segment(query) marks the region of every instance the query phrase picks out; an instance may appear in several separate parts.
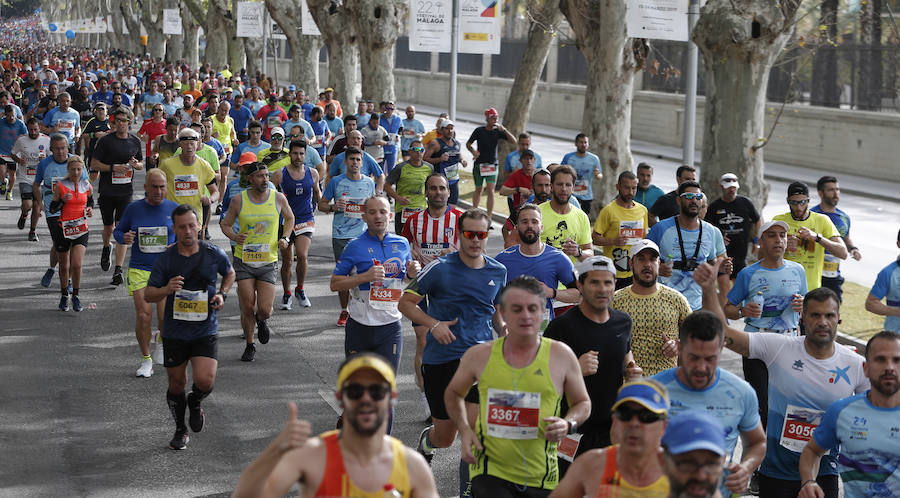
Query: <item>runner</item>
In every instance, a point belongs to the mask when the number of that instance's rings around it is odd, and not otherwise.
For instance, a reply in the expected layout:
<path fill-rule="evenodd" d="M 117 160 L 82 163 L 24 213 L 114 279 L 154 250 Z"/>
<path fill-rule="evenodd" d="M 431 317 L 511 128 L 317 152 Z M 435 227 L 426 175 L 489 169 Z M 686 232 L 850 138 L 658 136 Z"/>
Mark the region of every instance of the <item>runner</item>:
<path fill-rule="evenodd" d="M 592 238 L 594 244 L 603 246 L 603 253 L 612 259 L 616 268 L 616 290 L 630 286 L 633 282 L 633 274 L 630 264 L 630 248 L 647 234 L 648 228 L 648 216 L 647 209 L 641 204 L 634 201 L 637 185 L 637 177 L 631 171 L 624 171 L 618 175 L 616 187 L 618 195 L 614 200 L 602 208 L 593 227 Z"/>
<path fill-rule="evenodd" d="M 385 154 L 384 149 L 389 140 L 388 132 L 380 124 L 380 116 L 376 113 L 370 114 L 369 122 L 363 126 L 360 126 L 359 131 L 363 136 L 365 147 L 365 152 L 373 157 L 378 164 L 384 169 L 388 169 L 384 165 L 384 158 Z"/>
<path fill-rule="evenodd" d="M 49 256 L 49 266 L 41 280 L 41 285 L 46 288 L 50 287 L 58 263 L 61 258 L 68 259 L 70 254 L 66 252 L 61 255 L 57 253 L 55 241 L 63 238 L 59 221 L 60 213 L 58 209 L 51 211 L 51 205 L 53 194 L 53 186 L 68 174 L 68 146 L 66 136 L 57 133 L 50 136 L 50 155 L 42 160 L 38 164 L 32 189 L 35 204 L 39 205 L 43 203 L 45 218 L 52 241 Z M 68 261 L 65 266 L 68 268 Z"/>
<path fill-rule="evenodd" d="M 432 164 L 435 170 L 445 175 L 448 180 L 450 190 L 449 203 L 453 208 L 457 207 L 459 199 L 459 164 L 466 168 L 467 162 L 460 157 L 460 143 L 455 139 L 454 122 L 445 117 L 438 120 L 437 128 L 438 132 L 437 137 L 428 142 L 425 156 L 425 160 Z"/>
<path fill-rule="evenodd" d="M 839 452 L 838 464 L 844 487 L 844 496 L 851 497 L 875 496 L 896 497 L 900 492 L 897 473 L 897 463 L 900 458 L 900 440 L 897 436 L 897 422 L 900 411 L 900 385 L 897 380 L 900 369 L 900 334 L 893 331 L 881 331 L 870 338 L 866 346 L 866 359 L 864 371 L 873 387 L 865 393 L 842 399 L 829 406 L 822 418 L 822 422 L 802 451 L 799 464 L 801 477 L 800 498 L 820 498 L 825 496 L 816 478 L 821 457 L 829 450 Z"/>
<path fill-rule="evenodd" d="M 318 210 L 328 213 L 335 213 L 332 222 L 332 246 L 335 262 L 338 263 L 345 248 L 350 241 L 365 232 L 366 225 L 362 218 L 364 200 L 376 194 L 374 181 L 370 178 L 361 174 L 363 151 L 356 147 L 350 147 L 345 153 L 345 161 L 346 173 L 335 176 L 326 186 L 323 196 L 318 202 Z M 338 292 L 341 311 L 337 322 L 337 326 L 345 326 L 349 317 L 348 306 L 350 295 L 349 291 L 344 290 Z"/>
<path fill-rule="evenodd" d="M 129 132 L 131 113 L 126 109 L 119 109 L 114 116 L 113 133 L 106 135 L 98 140 L 91 166 L 92 170 L 99 172 L 99 203 L 103 224 L 102 238 L 103 242 L 100 265 L 103 271 L 108 271 L 110 264 L 110 256 L 112 249 L 110 244 L 115 224 L 120 221 L 126 208 L 132 200 L 134 171 L 144 169 L 142 149 L 140 139 Z M 110 285 L 120 285 L 123 281 L 123 267 L 127 246 L 118 243 L 115 247 L 115 265 L 114 272 Z"/>
<path fill-rule="evenodd" d="M 849 254 L 854 260 L 858 261 L 862 258 L 859 250 L 853 243 L 849 236 L 850 226 L 850 217 L 842 210 L 837 207 L 840 197 L 840 189 L 837 177 L 827 175 L 820 178 L 817 183 L 817 191 L 821 202 L 809 210 L 828 216 L 835 226 L 843 241 Z M 824 258 L 822 278 L 822 285 L 831 289 L 842 299 L 842 287 L 844 280 L 839 268 L 840 262 L 839 258 L 826 251 Z"/>
<path fill-rule="evenodd" d="M 189 440 L 188 428 L 185 422 L 185 411 L 189 410 L 190 431 L 200 432 L 205 424 L 205 416 L 200 402 L 212 392 L 217 368 L 218 329 L 217 312 L 223 308 L 226 297 L 234 282 L 235 274 L 225 253 L 215 245 L 199 240 L 200 224 L 196 209 L 192 205 L 183 204 L 176 207 L 171 216 L 176 236 L 176 244 L 167 248 L 155 261 L 143 296 L 149 304 L 166 300 L 164 326 L 162 330 L 168 385 L 166 396 L 169 409 L 175 421 L 176 430 L 168 448 L 175 450 L 184 450 Z M 188 360 L 191 364 L 193 381 L 191 393 L 186 396 Z M 223 277 L 218 291 L 214 287 L 219 275 Z"/>
<path fill-rule="evenodd" d="M 665 194 L 658 186 L 652 184 L 653 170 L 653 166 L 645 162 L 640 162 L 636 169 L 636 175 L 638 179 L 637 191 L 635 195 L 635 201 L 640 203 L 649 210 L 660 196 Z"/>
<path fill-rule="evenodd" d="M 720 486 L 724 468 L 728 466 L 726 443 L 722 436 L 724 430 L 718 420 L 702 412 L 696 411 L 687 411 L 675 415 L 671 418 L 661 441 L 663 451 L 661 458 L 670 488 L 668 498 L 678 498 L 684 496 L 711 498 L 717 498 L 721 496 L 717 490 Z M 697 475 L 702 475 L 704 479 L 698 479 Z M 702 469 L 704 474 L 697 474 Z M 737 492 L 729 495 L 736 496 Z"/>
<path fill-rule="evenodd" d="M 689 181 L 696 181 L 696 170 L 693 166 L 685 165 L 677 167 L 676 174 L 676 189 L 673 190 L 659 197 L 649 208 L 649 219 L 651 227 L 660 221 L 677 215 L 681 212 L 681 208 L 678 199 L 679 192 L 677 187 L 683 183 Z"/>
<path fill-rule="evenodd" d="M 800 490 L 801 482 L 798 468 L 800 453 L 811 435 L 814 428 L 820 424 L 825 409 L 836 400 L 865 391 L 869 386 L 862 369 L 863 359 L 848 348 L 835 343 L 840 315 L 840 304 L 834 292 L 826 288 L 811 290 L 804 298 L 802 317 L 807 332 L 806 336 L 790 337 L 779 334 L 747 333 L 725 326 L 725 345 L 742 356 L 761 359 L 766 363 L 770 378 L 766 454 L 759 471 L 759 494 L 764 497 L 795 497 Z M 702 287 L 704 309 L 715 312 L 725 325 L 726 319 L 716 298 L 715 283 L 719 262 L 714 265 L 702 264 L 694 274 L 695 281 Z M 836 498 L 838 494 L 837 457 L 832 453 L 824 457 L 818 476 L 818 482 L 828 498 Z"/>
<path fill-rule="evenodd" d="M 661 439 L 666 428 L 666 419 L 669 406 L 669 400 L 665 387 L 651 379 L 628 381 L 619 388 L 612 410 L 612 430 L 620 443 L 601 449 L 591 450 L 578 457 L 550 497 L 567 498 L 620 496 L 639 497 L 659 497 L 669 495 L 669 482 L 664 473 L 660 456 Z"/>
<path fill-rule="evenodd" d="M 48 136 L 40 133 L 39 119 L 33 117 L 28 119 L 26 126 L 28 133 L 18 138 L 12 148 L 11 156 L 21 168 L 21 173 L 18 177 L 21 202 L 21 213 L 17 225 L 18 229 L 23 230 L 30 212 L 30 220 L 28 240 L 38 242 L 36 231 L 37 222 L 41 215 L 41 209 L 32 201 L 35 199 L 33 187 L 38 164 L 50 153 L 50 140 Z"/>
<path fill-rule="evenodd" d="M 208 207 L 219 199 L 216 174 L 213 168 L 208 162 L 195 154 L 200 144 L 200 134 L 191 128 L 185 128 L 180 131 L 178 135 L 181 153 L 168 159 L 161 163 L 160 167 L 166 175 L 168 184 L 167 193 L 167 199 L 180 203 L 191 205 L 197 213 L 203 213 L 204 206 Z"/>
<path fill-rule="evenodd" d="M 591 404 L 577 359 L 570 348 L 564 344 L 541 336 L 539 331 L 544 303 L 544 285 L 532 276 L 522 276 L 507 283 L 499 297 L 499 308 L 507 324 L 507 334 L 493 341 L 474 345 L 464 354 L 446 390 L 445 401 L 448 413 L 460 432 L 462 459 L 470 464 L 472 496 L 547 496 L 558 484 L 557 444 L 588 418 L 591 412 Z M 479 411 L 476 425 L 472 428 L 468 423 L 464 399 L 476 383 L 479 396 Z M 560 411 L 564 394 L 569 408 L 564 416 Z"/>
<path fill-rule="evenodd" d="M 0 195 L 5 195 L 6 200 L 13 200 L 12 190 L 16 184 L 16 176 L 17 162 L 11 157 L 13 146 L 19 137 L 27 135 L 28 131 L 24 122 L 15 116 L 15 109 L 12 104 L 8 104 L 3 108 L 4 116 L 0 123 L 0 180 Z M 7 171 L 10 176 L 7 178 Z"/>
<path fill-rule="evenodd" d="M 153 364 L 163 364 L 163 353 L 161 341 L 161 331 L 164 325 L 165 307 L 162 301 L 157 302 L 157 331 L 152 338 L 155 346 L 152 359 L 150 348 L 153 305 L 145 300 L 145 290 L 153 265 L 159 254 L 165 251 L 167 246 L 175 243 L 175 235 L 171 215 L 177 204 L 165 198 L 167 183 L 165 174 L 157 168 L 147 172 L 144 187 L 145 197 L 128 205 L 113 233 L 117 242 L 124 246 L 130 245 L 132 249 L 126 281 L 129 294 L 133 297 L 136 315 L 135 326 L 135 333 L 141 356 L 141 364 L 135 375 L 139 377 L 150 377 L 153 373 Z"/>
<path fill-rule="evenodd" d="M 530 150 L 534 159 L 534 169 L 539 170 L 544 168 L 540 155 L 535 152 L 531 149 L 531 135 L 526 132 L 518 134 L 517 149 L 511 152 L 505 157 L 503 171 L 501 177 L 504 184 L 506 179 L 515 171 L 522 167 L 521 159 L 524 152 Z"/>
<path fill-rule="evenodd" d="M 110 120 L 107 111 L 107 105 L 101 101 L 94 106 L 92 115 L 85 121 L 81 136 L 81 145 L 86 163 L 88 165 L 92 164 L 94 151 L 98 140 L 106 135 L 110 133 Z M 97 173 L 92 170 L 88 174 L 94 181 L 97 177 Z"/>
<path fill-rule="evenodd" d="M 330 163 L 328 167 L 328 175 L 325 182 L 326 188 L 333 178 L 346 173 L 345 159 L 348 149 L 352 147 L 360 149 L 363 154 L 362 164 L 360 172 L 364 176 L 371 177 L 375 182 L 377 193 L 381 193 L 384 185 L 385 178 L 383 170 L 374 157 L 363 150 L 363 136 L 360 131 L 356 130 L 348 133 L 347 142 L 347 150 L 336 155 Z"/>
<path fill-rule="evenodd" d="M 233 496 L 237 498 L 276 497 L 285 496 L 298 482 L 302 496 L 330 497 L 337 496 L 380 497 L 388 494 L 405 498 L 437 498 L 433 475 L 422 457 L 393 437 L 386 435 L 386 425 L 390 408 L 395 404 L 398 396 L 394 372 L 386 361 L 371 353 L 364 353 L 344 360 L 339 370 L 335 397 L 345 411 L 348 423 L 339 431 L 330 431 L 308 439 L 311 430 L 309 422 L 297 420 L 297 406 L 289 402 L 290 415 L 282 432 L 242 474 Z"/>
<path fill-rule="evenodd" d="M 499 191 L 500 195 L 507 196 L 507 200 L 510 213 L 518 210 L 529 196 L 533 195 L 532 186 L 535 169 L 535 153 L 529 149 L 521 151 L 519 159 L 520 161 L 519 168 L 506 178 Z"/>
<path fill-rule="evenodd" d="M 404 130 L 403 125 L 403 120 L 398 116 L 394 115 L 395 105 L 393 101 L 388 101 L 385 106 L 379 122 L 380 126 L 385 129 L 388 135 L 387 143 L 383 145 L 384 157 L 383 168 L 388 175 L 393 170 L 394 166 L 397 162 L 397 147 L 400 141 L 400 136 Z"/>
<path fill-rule="evenodd" d="M 408 158 L 388 174 L 384 187 L 387 195 L 394 200 L 394 234 L 400 234 L 407 220 L 416 213 L 426 208 L 425 187 L 425 181 L 433 172 L 432 166 L 423 160 L 424 148 L 419 140 L 414 140 L 404 155 Z"/>
<path fill-rule="evenodd" d="M 568 153 L 563 157 L 561 164 L 570 166 L 576 171 L 577 175 L 574 185 L 573 194 L 579 201 L 581 209 L 590 216 L 593 199 L 593 190 L 592 185 L 595 180 L 600 181 L 603 176 L 601 163 L 598 156 L 588 151 L 589 145 L 589 139 L 585 133 L 579 133 L 575 139 L 576 151 Z"/>
<path fill-rule="evenodd" d="M 865 307 L 867 311 L 885 317 L 883 326 L 885 330 L 900 332 L 900 257 L 895 261 L 890 263 L 878 273 L 874 284 L 866 298 Z M 900 230 L 898 232 L 896 245 L 900 249 Z M 885 303 L 880 302 L 885 298 Z"/>
<path fill-rule="evenodd" d="M 573 262 L 582 261 L 594 255 L 591 240 L 591 231 L 590 222 L 586 213 L 581 210 L 573 209 L 573 205 L 569 202 L 572 195 L 572 191 L 577 175 L 574 169 L 570 166 L 563 165 L 553 170 L 551 174 L 551 195 L 550 200 L 540 205 L 544 229 L 540 237 L 545 243 L 563 251 Z"/>
<path fill-rule="evenodd" d="M 500 139 L 504 139 L 510 143 L 515 143 L 516 139 L 508 130 L 498 123 L 499 113 L 492 106 L 484 112 L 486 124 L 475 129 L 466 143 L 466 147 L 473 156 L 473 174 L 475 188 L 472 199 L 472 205 L 474 209 L 478 208 L 485 183 L 487 184 L 486 203 L 488 218 L 491 219 L 494 205 L 494 195 L 493 191 L 497 182 L 498 170 L 497 148 Z M 477 150 L 471 146 L 477 141 Z"/>
<path fill-rule="evenodd" d="M 285 132 L 281 127 L 275 127 L 271 133 L 271 139 L 269 148 L 261 150 L 257 155 L 258 161 L 266 165 L 270 173 L 274 173 L 287 166 L 291 162 L 285 140 Z"/>
<path fill-rule="evenodd" d="M 42 131 L 49 134 L 54 133 L 60 133 L 66 136 L 70 152 L 74 152 L 74 146 L 80 137 L 81 129 L 81 122 L 79 113 L 70 108 L 71 97 L 68 93 L 62 92 L 57 98 L 57 107 L 52 110 L 47 112 L 43 120 L 44 127 Z"/>
<path fill-rule="evenodd" d="M 720 187 L 723 195 L 710 203 L 704 220 L 717 227 L 723 233 L 727 256 L 732 259 L 732 271 L 728 278 L 721 278 L 719 282 L 720 291 L 724 294 L 731 287 L 731 283 L 747 263 L 747 251 L 750 244 L 754 245 L 755 254 L 760 234 L 761 217 L 750 199 L 736 193 L 740 187 L 737 176 L 732 173 L 726 173 L 720 177 Z"/>
<path fill-rule="evenodd" d="M 52 200 L 49 208 L 49 212 L 59 212 L 58 223 L 60 227 L 55 230 L 54 247 L 59 256 L 60 268 L 59 274 L 61 294 L 59 309 L 64 312 L 69 311 L 68 298 L 68 286 L 71 278 L 72 309 L 76 312 L 81 312 L 83 308 L 80 302 L 79 293 L 82 274 L 82 263 L 88 239 L 88 225 L 86 217 L 92 217 L 93 199 L 93 189 L 86 175 L 83 160 L 77 156 L 70 156 L 67 161 L 67 175 L 52 185 Z"/>
<path fill-rule="evenodd" d="M 419 120 L 415 118 L 416 112 L 414 105 L 408 105 L 405 109 L 406 119 L 402 120 L 401 125 L 403 130 L 400 143 L 402 159 L 405 161 L 409 159 L 409 149 L 412 145 L 413 140 L 421 142 L 426 130 L 423 123 Z"/>
<path fill-rule="evenodd" d="M 308 252 L 315 229 L 315 209 L 322 196 L 319 186 L 318 172 L 304 164 L 308 146 L 304 139 L 295 139 L 290 142 L 290 163 L 272 175 L 272 181 L 286 197 L 294 217 L 294 226 L 289 228 L 289 245 L 282 253 L 281 279 L 283 288 L 283 296 L 280 307 L 283 310 L 290 310 L 292 305 L 291 282 L 291 272 L 295 255 L 297 284 L 295 291 L 298 300 L 303 307 L 310 307 L 311 303 L 303 289 L 308 266 Z"/>
<path fill-rule="evenodd" d="M 266 320 L 271 316 L 275 295 L 275 285 L 278 272 L 278 249 L 285 250 L 289 243 L 288 237 L 279 238 L 279 220 L 283 219 L 284 226 L 294 227 L 294 216 L 285 195 L 269 189 L 269 172 L 264 163 L 256 162 L 245 166 L 250 188 L 230 200 L 228 210 L 220 221 L 220 228 L 225 236 L 236 243 L 232 258 L 238 290 L 241 313 L 241 323 L 246 345 L 240 361 L 249 362 L 254 361 L 256 349 L 254 342 L 254 325 L 257 330 L 259 341 L 263 345 L 269 343 L 270 329 Z M 235 221 L 239 226 L 238 232 L 234 230 Z"/>
<path fill-rule="evenodd" d="M 166 133 L 157 137 L 152 144 L 151 151 L 154 158 L 154 162 L 158 164 L 175 155 L 179 145 L 178 136 L 178 132 L 180 131 L 181 125 L 178 119 L 174 117 L 167 118 L 165 127 Z M 191 125 L 190 121 L 187 126 Z"/>

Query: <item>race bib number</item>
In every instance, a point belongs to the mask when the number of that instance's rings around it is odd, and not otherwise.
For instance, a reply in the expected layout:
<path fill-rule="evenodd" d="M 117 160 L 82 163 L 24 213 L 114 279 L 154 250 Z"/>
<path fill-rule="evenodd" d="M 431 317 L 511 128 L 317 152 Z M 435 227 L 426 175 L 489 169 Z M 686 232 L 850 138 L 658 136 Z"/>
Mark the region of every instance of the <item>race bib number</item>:
<path fill-rule="evenodd" d="M 62 131 L 71 131 L 74 127 L 74 122 L 69 120 L 61 120 L 57 122 L 57 130 Z"/>
<path fill-rule="evenodd" d="M 583 435 L 581 434 L 568 434 L 559 442 L 557 450 L 559 457 L 569 462 L 573 462 L 581 439 Z"/>
<path fill-rule="evenodd" d="M 33 183 L 33 181 L 36 175 L 36 171 L 37 167 L 36 165 L 26 165 L 26 176 L 29 181 L 29 183 Z"/>
<path fill-rule="evenodd" d="M 573 194 L 584 195 L 588 193 L 588 184 L 586 180 L 582 179 L 579 179 L 575 181 L 573 190 Z"/>
<path fill-rule="evenodd" d="M 270 244 L 244 244 L 242 248 L 242 256 L 241 258 L 244 263 L 266 263 L 270 252 Z"/>
<path fill-rule="evenodd" d="M 479 171 L 482 176 L 492 176 L 497 174 L 497 163 L 483 163 L 479 165 Z"/>
<path fill-rule="evenodd" d="M 449 243 L 422 243 L 420 247 L 420 251 L 423 256 L 432 258 L 436 258 L 440 256 L 445 249 L 449 248 Z"/>
<path fill-rule="evenodd" d="M 191 291 L 183 289 L 175 292 L 173 308 L 173 318 L 177 320 L 196 322 L 207 320 L 209 303 L 208 300 L 208 290 Z"/>
<path fill-rule="evenodd" d="M 459 179 L 458 163 L 453 165 L 448 166 L 444 169 L 444 173 L 448 181 L 454 181 Z"/>
<path fill-rule="evenodd" d="M 423 209 L 415 208 L 403 208 L 401 212 L 401 223 L 405 224 L 409 217 L 413 216 L 419 212 Z"/>
<path fill-rule="evenodd" d="M 164 252 L 167 246 L 168 240 L 168 231 L 166 226 L 159 226 L 155 227 L 138 227 L 138 241 L 141 252 L 151 254 Z"/>
<path fill-rule="evenodd" d="M 840 260 L 836 257 L 827 253 L 824 258 L 822 277 L 837 278 L 839 275 L 839 270 Z"/>
<path fill-rule="evenodd" d="M 546 306 L 545 306 L 544 310 L 542 314 L 542 320 L 540 329 L 542 333 L 547 327 L 549 325 L 551 308 Z"/>
<path fill-rule="evenodd" d="M 364 210 L 364 204 L 348 200 L 345 209 L 344 213 L 345 217 L 355 219 L 362 219 L 362 215 Z"/>
<path fill-rule="evenodd" d="M 415 138 L 417 132 L 413 129 L 405 129 L 403 132 L 403 136 L 407 138 Z"/>
<path fill-rule="evenodd" d="M 388 311 L 393 311 L 397 310 L 397 305 L 403 292 L 402 280 L 398 278 L 386 278 L 379 282 L 374 282 L 370 285 L 369 296 L 369 304 L 374 309 Z"/>
<path fill-rule="evenodd" d="M 801 407 L 789 404 L 787 405 L 780 442 L 781 446 L 791 451 L 799 453 L 810 439 L 814 431 L 821 422 L 824 411 Z"/>
<path fill-rule="evenodd" d="M 632 220 L 628 221 L 619 221 L 619 235 L 625 237 L 626 239 L 625 245 L 630 246 L 635 244 L 643 238 L 643 220 Z"/>
<path fill-rule="evenodd" d="M 267 121 L 268 126 L 271 130 L 271 128 L 280 127 L 282 123 L 281 122 L 280 118 L 277 116 L 270 116 Z"/>
<path fill-rule="evenodd" d="M 174 175 L 174 185 L 176 197 L 185 197 L 196 196 L 199 192 L 199 181 L 197 176 L 192 174 L 186 175 Z"/>
<path fill-rule="evenodd" d="M 121 173 L 114 171 L 112 173 L 112 184 L 129 184 L 132 182 L 133 174 L 133 170 L 130 166 L 126 171 Z"/>
<path fill-rule="evenodd" d="M 307 233 L 311 234 L 314 233 L 315 225 L 315 220 L 310 220 L 305 222 L 295 224 L 293 230 L 294 235 L 298 236 L 302 234 Z"/>
<path fill-rule="evenodd" d="M 523 392 L 488 388 L 488 402 L 485 408 L 485 417 L 487 421 L 487 435 L 504 439 L 515 439 L 520 440 L 537 439 L 539 422 L 540 418 L 539 414 L 541 397 L 540 393 Z"/>
<path fill-rule="evenodd" d="M 82 218 L 62 222 L 62 226 L 64 237 L 68 239 L 77 239 L 88 232 L 88 225 L 85 217 L 80 217 Z"/>
<path fill-rule="evenodd" d="M 314 141 L 311 145 L 317 146 L 323 144 L 324 142 L 324 135 L 315 135 L 314 140 Z"/>

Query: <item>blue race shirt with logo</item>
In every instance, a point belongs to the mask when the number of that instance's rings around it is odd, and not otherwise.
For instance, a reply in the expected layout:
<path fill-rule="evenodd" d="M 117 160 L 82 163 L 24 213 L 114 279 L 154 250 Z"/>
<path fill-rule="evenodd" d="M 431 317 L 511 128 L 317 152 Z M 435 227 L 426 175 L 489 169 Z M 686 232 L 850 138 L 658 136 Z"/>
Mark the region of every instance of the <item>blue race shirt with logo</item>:
<path fill-rule="evenodd" d="M 894 307 L 900 307 L 900 259 L 888 265 L 878 273 L 875 283 L 869 293 L 879 300 L 886 299 L 886 305 Z M 900 317 L 892 316 L 885 316 L 884 329 L 893 331 L 900 332 Z"/>
<path fill-rule="evenodd" d="M 401 138 L 401 151 L 407 151 L 415 138 L 405 136 L 407 131 L 419 134 L 424 134 L 426 131 L 423 123 L 415 118 L 411 120 L 407 119 L 402 119 L 401 124 L 404 132 Z"/>
<path fill-rule="evenodd" d="M 540 254 L 533 256 L 522 254 L 519 245 L 512 246 L 499 253 L 495 259 L 507 269 L 507 282 L 517 277 L 524 275 L 532 276 L 545 284 L 552 289 L 556 289 L 560 283 L 564 285 L 570 285 L 575 283 L 574 267 L 571 259 L 558 249 L 545 244 L 544 249 Z M 552 299 L 546 298 L 547 320 L 552 320 L 554 316 Z"/>
<path fill-rule="evenodd" d="M 383 169 L 378 164 L 376 160 L 368 153 L 363 150 L 363 159 L 362 166 L 360 171 L 363 176 L 370 176 L 379 177 L 384 174 Z M 346 174 L 346 170 L 345 161 L 346 151 L 335 156 L 329 165 L 329 175 L 333 178 L 337 176 Z"/>
<path fill-rule="evenodd" d="M 160 253 L 144 253 L 140 248 L 139 231 L 140 227 L 167 227 L 167 245 L 175 244 L 175 235 L 171 215 L 178 204 L 165 198 L 159 206 L 151 206 L 144 198 L 130 203 L 126 208 L 121 219 L 113 231 L 114 238 L 120 244 L 124 244 L 124 233 L 131 231 L 136 232 L 131 248 L 132 249 L 129 268 L 151 271 L 154 263 Z"/>
<path fill-rule="evenodd" d="M 730 303 L 736 306 L 748 305 L 752 297 L 760 291 L 765 299 L 761 318 L 745 317 L 745 331 L 753 332 L 763 328 L 775 330 L 791 330 L 799 327 L 799 313 L 792 310 L 791 305 L 794 293 L 805 295 L 808 291 L 805 271 L 801 264 L 784 259 L 784 264 L 776 269 L 764 268 L 759 261 L 741 270 L 727 296 Z"/>
<path fill-rule="evenodd" d="M 678 217 L 673 217 L 661 221 L 652 227 L 647 238 L 655 242 L 660 249 L 661 261 L 667 263 L 680 262 L 682 258 L 678 238 L 678 227 L 675 222 Z M 671 277 L 659 277 L 659 282 L 681 292 L 687 299 L 693 311 L 702 308 L 702 289 L 693 279 L 693 271 L 688 272 L 673 268 Z M 697 263 L 713 261 L 717 256 L 725 253 L 725 247 L 720 233 L 716 227 L 702 220 L 702 238 L 697 256 Z M 694 254 L 700 230 L 688 230 L 681 227 L 681 234 L 685 256 L 689 260 Z"/>
<path fill-rule="evenodd" d="M 594 171 L 599 170 L 602 172 L 600 159 L 594 154 L 587 151 L 583 157 L 579 157 L 576 152 L 570 152 L 563 157 L 561 164 L 568 165 L 574 168 L 577 174 L 576 183 L 576 189 L 578 184 L 584 184 L 587 189 L 586 193 L 580 194 L 573 194 L 578 198 L 585 201 L 593 200 L 592 182 L 594 177 Z"/>

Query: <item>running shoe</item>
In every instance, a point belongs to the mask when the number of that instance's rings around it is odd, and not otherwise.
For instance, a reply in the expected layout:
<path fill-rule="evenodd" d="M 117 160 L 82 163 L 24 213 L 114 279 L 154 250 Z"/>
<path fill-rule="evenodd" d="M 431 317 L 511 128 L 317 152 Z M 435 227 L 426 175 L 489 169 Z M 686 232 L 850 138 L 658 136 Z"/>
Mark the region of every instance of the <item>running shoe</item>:
<path fill-rule="evenodd" d="M 422 455 L 430 467 L 434 454 L 434 448 L 427 452 L 425 449 L 425 442 L 429 433 L 434 427 L 432 424 L 423 430 L 420 435 L 416 451 Z"/>
<path fill-rule="evenodd" d="M 61 296 L 59 304 L 59 310 L 65 312 L 69 312 L 68 296 Z"/>
<path fill-rule="evenodd" d="M 23 230 L 25 226 L 26 219 L 26 215 L 21 215 L 17 223 L 17 227 L 19 230 Z"/>
<path fill-rule="evenodd" d="M 8 189 L 6 193 L 6 200 L 8 201 L 12 201 L 13 199 L 13 194 L 12 189 Z"/>
<path fill-rule="evenodd" d="M 173 450 L 182 450 L 186 449 L 187 443 L 189 442 L 189 438 L 187 430 L 180 430 L 176 429 L 175 433 L 172 439 L 169 444 L 169 448 Z"/>
<path fill-rule="evenodd" d="M 73 295 L 72 298 L 72 307 L 75 312 L 79 312 L 83 311 L 83 306 L 81 305 L 79 297 L 77 295 Z"/>
<path fill-rule="evenodd" d="M 292 308 L 292 295 L 290 294 L 284 294 L 280 305 L 280 309 L 283 310 L 291 310 Z"/>
<path fill-rule="evenodd" d="M 41 286 L 48 288 L 51 284 L 53 278 L 55 274 L 55 268 L 48 268 L 45 273 L 40 282 Z"/>
<path fill-rule="evenodd" d="M 347 321 L 349 317 L 349 314 L 347 310 L 342 310 L 340 314 L 339 318 L 337 322 L 337 326 L 342 326 L 340 327 L 346 326 Z"/>
<path fill-rule="evenodd" d="M 211 237 L 209 233 L 208 229 L 204 231 L 204 239 L 208 241 L 211 240 Z"/>
<path fill-rule="evenodd" d="M 261 344 L 266 344 L 269 342 L 270 334 L 270 330 L 268 325 L 266 321 L 257 319 L 256 321 L 257 329 L 257 336 Z"/>
<path fill-rule="evenodd" d="M 199 401 L 192 401 L 193 393 L 191 393 L 188 397 L 189 425 L 192 431 L 196 433 L 201 431 L 204 427 L 205 419 L 203 410 Z"/>
<path fill-rule="evenodd" d="M 153 337 L 154 347 L 151 355 L 153 363 L 161 365 L 164 364 L 164 350 L 159 331 L 156 331 Z"/>
<path fill-rule="evenodd" d="M 103 271 L 108 271 L 111 263 L 110 259 L 111 251 L 111 246 L 107 244 L 103 248 L 102 250 L 100 266 Z"/>
<path fill-rule="evenodd" d="M 241 357 L 241 361 L 250 362 L 254 361 L 256 350 L 255 345 L 252 343 L 246 345 L 244 352 Z"/>
<path fill-rule="evenodd" d="M 222 208 L 221 204 L 218 204 L 216 207 L 214 215 L 221 215 L 222 213 Z"/>
<path fill-rule="evenodd" d="M 39 239 L 35 232 L 31 231 L 28 236 L 28 240 L 33 242 L 37 242 L 40 240 Z"/>
<path fill-rule="evenodd" d="M 124 282 L 122 269 L 121 270 L 115 271 L 110 283 L 110 285 L 116 286 L 120 285 Z"/>
<path fill-rule="evenodd" d="M 306 295 L 304 290 L 299 288 L 296 292 L 299 301 L 302 305 L 304 307 L 311 307 L 311 303 L 307 296 Z"/>
<path fill-rule="evenodd" d="M 140 366 L 136 372 L 136 377 L 143 377 L 147 378 L 151 377 L 154 372 L 152 359 L 142 359 Z"/>

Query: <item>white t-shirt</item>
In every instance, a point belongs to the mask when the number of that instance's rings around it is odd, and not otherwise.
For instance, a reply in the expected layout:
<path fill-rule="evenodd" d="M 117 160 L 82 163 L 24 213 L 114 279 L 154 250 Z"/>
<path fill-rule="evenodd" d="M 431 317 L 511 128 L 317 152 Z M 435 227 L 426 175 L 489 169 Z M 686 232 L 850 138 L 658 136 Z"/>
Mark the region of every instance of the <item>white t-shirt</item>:
<path fill-rule="evenodd" d="M 25 159 L 26 163 L 26 167 L 24 172 L 20 172 L 19 183 L 33 183 L 36 171 L 36 167 L 39 162 L 50 154 L 50 140 L 48 136 L 44 134 L 40 134 L 37 139 L 31 139 L 27 134 L 19 137 L 12 147 L 11 152 L 17 156 Z"/>

